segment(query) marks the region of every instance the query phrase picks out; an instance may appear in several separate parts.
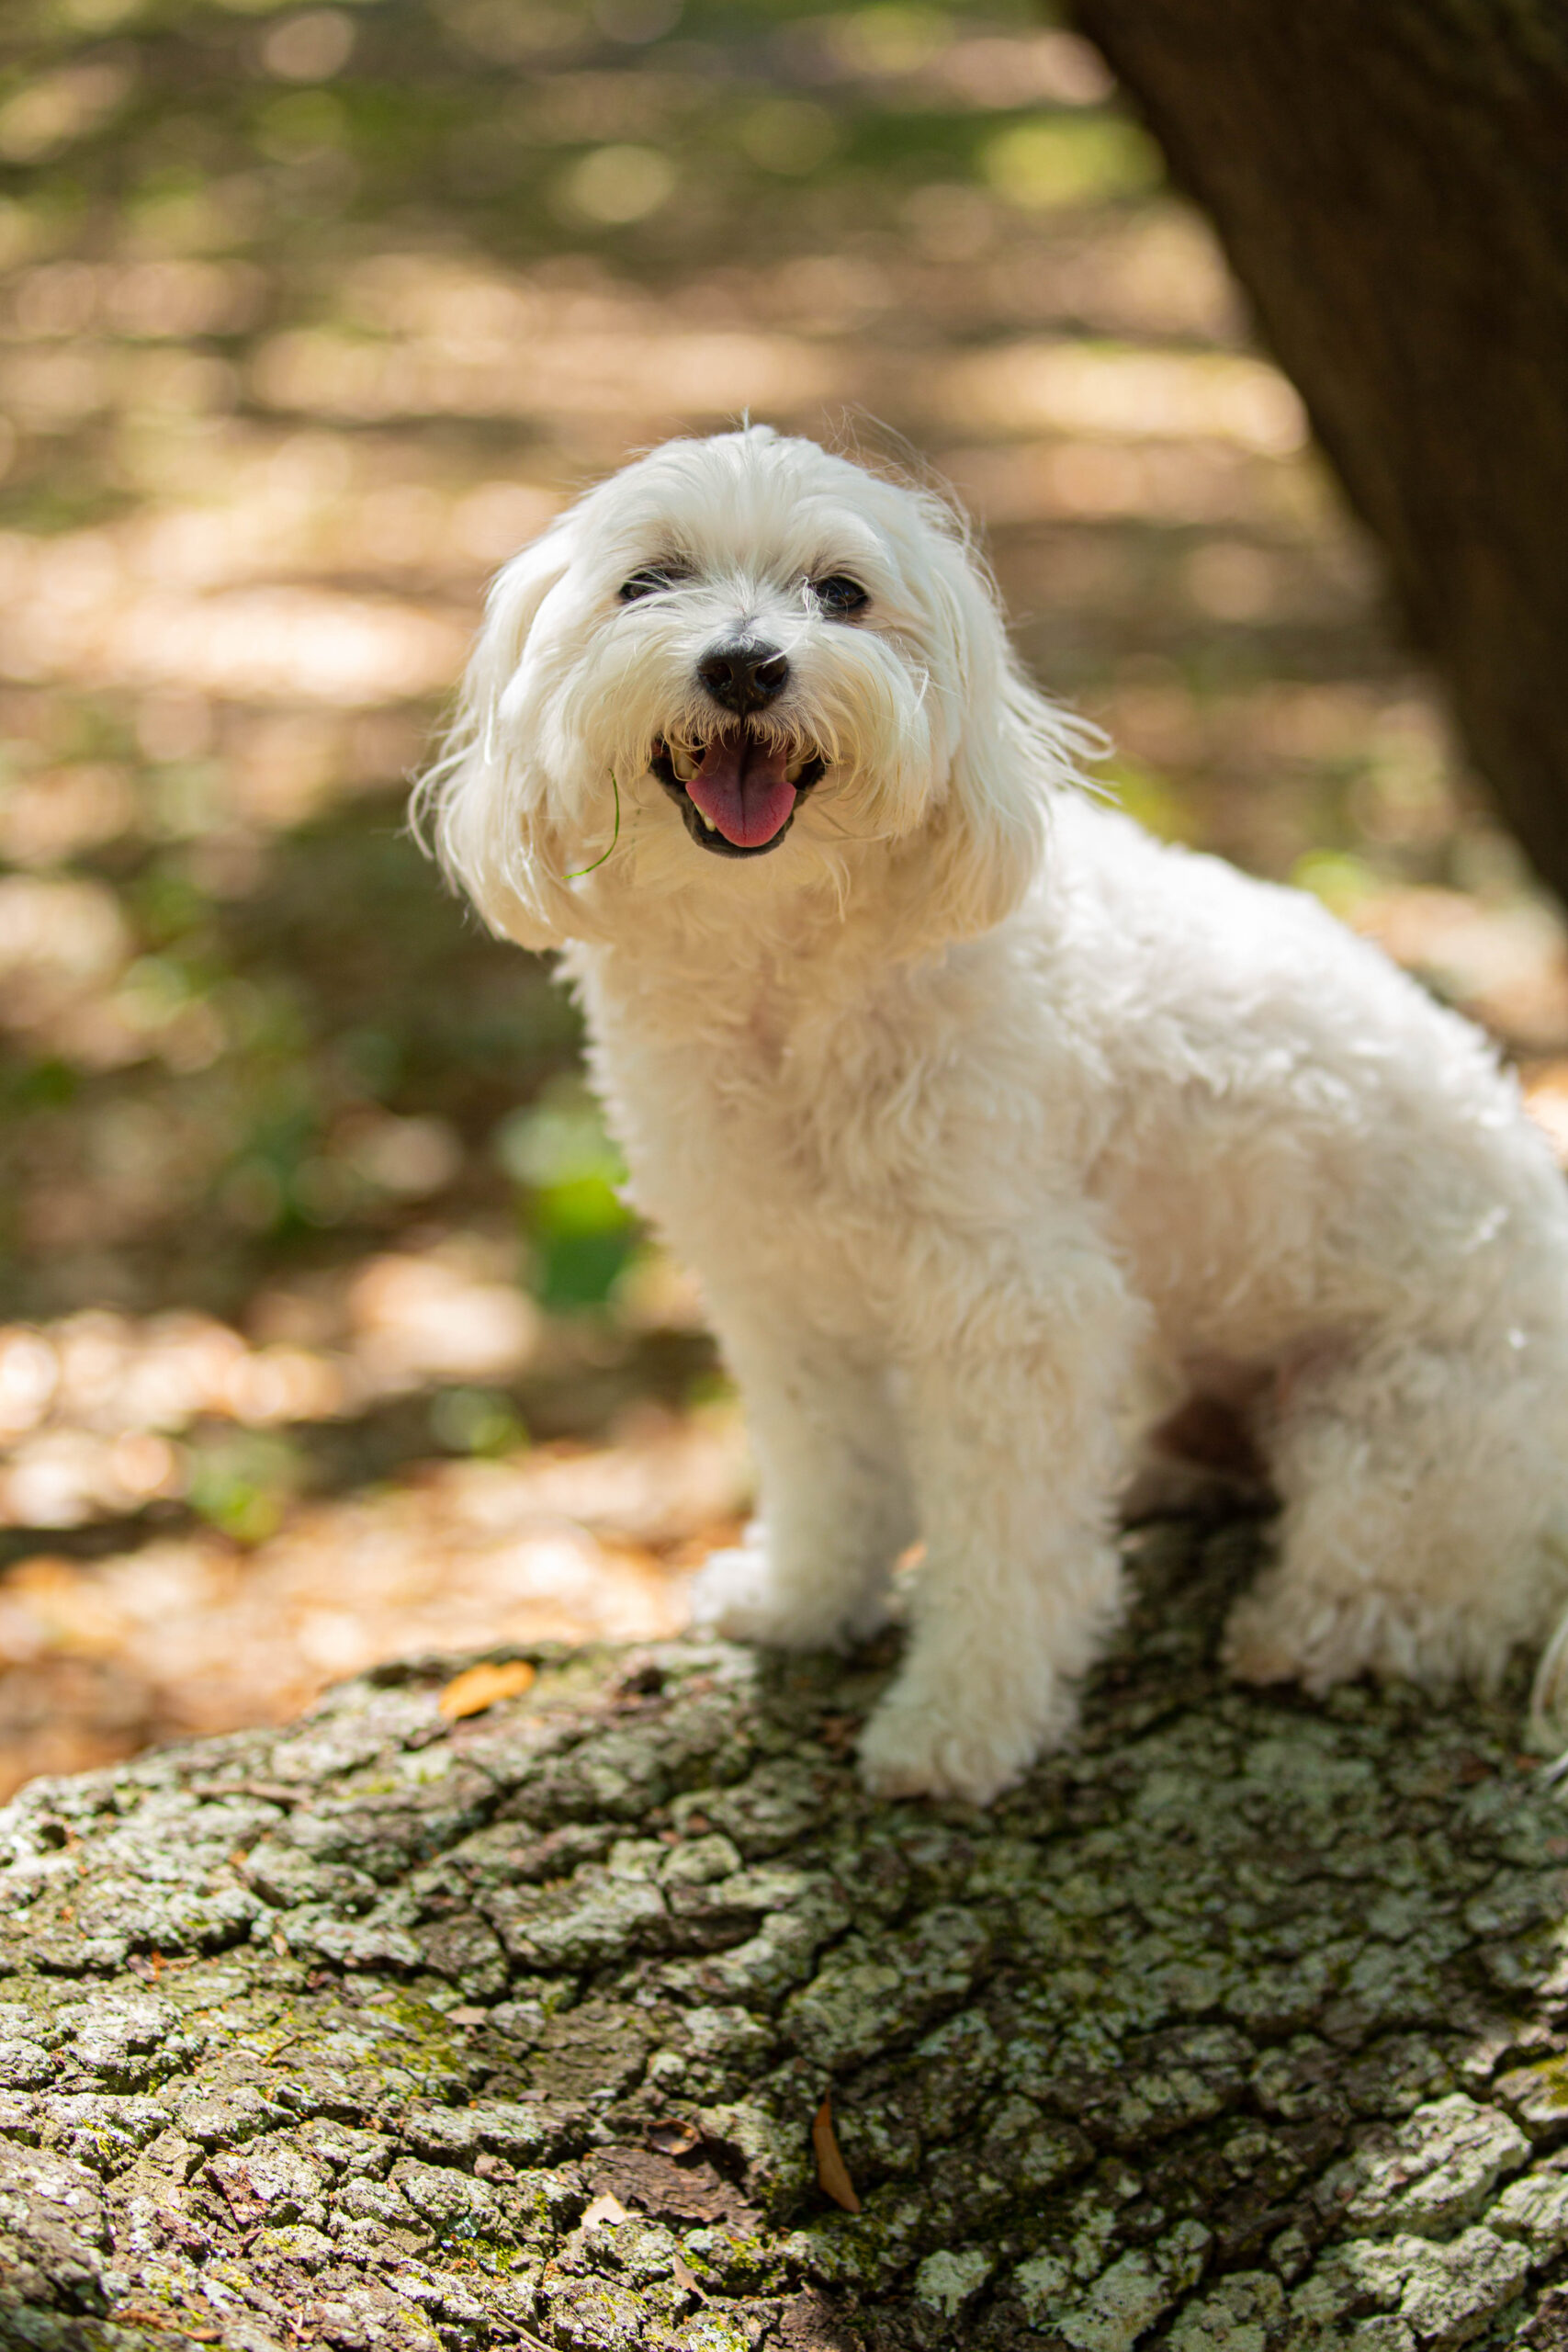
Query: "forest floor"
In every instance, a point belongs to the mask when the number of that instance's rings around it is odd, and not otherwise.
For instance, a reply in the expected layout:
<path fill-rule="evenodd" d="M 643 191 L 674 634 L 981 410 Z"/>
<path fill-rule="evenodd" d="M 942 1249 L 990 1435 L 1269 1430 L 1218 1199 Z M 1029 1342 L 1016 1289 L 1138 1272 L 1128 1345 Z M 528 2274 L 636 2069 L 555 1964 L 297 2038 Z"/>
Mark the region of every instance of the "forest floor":
<path fill-rule="evenodd" d="M 691 1286 L 620 1208 L 615 1161 L 579 1076 L 576 1017 L 541 964 L 479 934 L 402 832 L 403 798 L 463 656 L 488 571 L 596 475 L 661 435 L 752 415 L 935 469 L 979 517 L 1030 667 L 1115 738 L 1112 780 L 1155 829 L 1309 886 L 1495 1031 L 1549 1128 L 1568 1136 L 1568 964 L 1562 926 L 1464 777 L 1427 683 L 1387 624 L 1373 561 L 1336 503 L 1291 388 L 1253 347 L 1224 264 L 1084 45 L 1021 6 L 875 6 L 814 14 L 757 0 L 369 0 L 349 8 L 30 0 L 0 96 L 0 1791 L 176 1736 L 284 1719 L 328 1681 L 404 1652 L 541 1637 L 654 1637 L 680 1625 L 689 1568 L 745 1510 L 745 1447 Z"/>

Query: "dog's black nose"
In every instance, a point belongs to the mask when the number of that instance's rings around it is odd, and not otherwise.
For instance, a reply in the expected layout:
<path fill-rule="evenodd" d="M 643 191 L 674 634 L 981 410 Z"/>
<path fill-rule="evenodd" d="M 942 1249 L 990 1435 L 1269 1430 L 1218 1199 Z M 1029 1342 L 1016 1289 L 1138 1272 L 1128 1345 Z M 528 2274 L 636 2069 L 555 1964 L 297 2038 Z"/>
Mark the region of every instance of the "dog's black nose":
<path fill-rule="evenodd" d="M 712 648 L 698 663 L 698 675 L 704 686 L 719 705 L 741 717 L 772 702 L 783 690 L 789 677 L 789 663 L 784 654 L 775 647 L 757 639 L 735 638 Z"/>

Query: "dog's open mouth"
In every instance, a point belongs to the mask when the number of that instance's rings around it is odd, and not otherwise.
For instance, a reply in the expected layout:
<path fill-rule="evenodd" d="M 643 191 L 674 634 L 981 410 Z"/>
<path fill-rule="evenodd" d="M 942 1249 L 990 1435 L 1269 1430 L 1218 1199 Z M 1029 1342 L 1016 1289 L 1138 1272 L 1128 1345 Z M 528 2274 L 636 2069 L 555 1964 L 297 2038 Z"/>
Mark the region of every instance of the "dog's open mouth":
<path fill-rule="evenodd" d="M 673 737 L 657 739 L 651 753 L 651 770 L 677 801 L 691 837 L 705 849 L 729 857 L 761 854 L 776 847 L 788 831 L 799 799 L 819 780 L 828 763 L 810 744 L 778 743 L 742 723 L 731 723 L 700 744 Z"/>

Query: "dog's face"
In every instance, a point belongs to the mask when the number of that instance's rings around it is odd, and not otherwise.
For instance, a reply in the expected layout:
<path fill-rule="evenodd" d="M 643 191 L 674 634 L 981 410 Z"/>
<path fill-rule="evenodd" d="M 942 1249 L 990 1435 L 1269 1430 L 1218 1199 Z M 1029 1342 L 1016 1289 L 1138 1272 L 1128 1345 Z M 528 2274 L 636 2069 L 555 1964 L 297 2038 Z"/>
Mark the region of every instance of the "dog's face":
<path fill-rule="evenodd" d="M 1066 770 L 1076 731 L 1018 678 L 990 593 L 956 526 L 934 501 L 876 478 L 810 444 L 758 429 L 664 447 L 595 489 L 497 577 L 452 752 L 427 787 L 443 855 L 495 925 L 531 944 L 625 932 L 633 910 L 699 909 L 711 924 L 716 893 L 755 920 L 761 911 L 827 885 L 841 905 L 925 838 L 935 864 L 923 887 L 953 899 L 948 931 L 976 928 L 1025 885 L 1039 853 L 1045 790 Z M 769 878 L 740 884 L 740 869 L 766 865 Z"/>
<path fill-rule="evenodd" d="M 851 572 L 810 565 L 791 586 L 751 569 L 704 567 L 698 558 L 677 554 L 639 568 L 617 591 L 621 604 L 659 600 L 671 609 L 649 621 L 646 648 L 667 684 L 671 713 L 653 738 L 648 764 L 681 813 L 688 834 L 700 849 L 727 857 L 760 857 L 778 849 L 793 825 L 797 807 L 837 761 L 826 718 L 833 698 L 833 648 L 815 644 L 817 622 L 852 626 L 869 614 L 870 594 Z M 723 616 L 713 631 L 715 605 Z"/>

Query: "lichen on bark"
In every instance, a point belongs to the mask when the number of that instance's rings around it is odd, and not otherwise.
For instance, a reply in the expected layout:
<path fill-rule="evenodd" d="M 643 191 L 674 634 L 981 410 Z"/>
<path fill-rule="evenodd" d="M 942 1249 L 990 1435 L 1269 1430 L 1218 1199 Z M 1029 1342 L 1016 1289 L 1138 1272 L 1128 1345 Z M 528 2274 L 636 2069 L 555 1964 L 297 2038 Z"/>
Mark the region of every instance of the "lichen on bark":
<path fill-rule="evenodd" d="M 297 1726 L 202 1742 L 23 1793 L 0 1822 L 0 2343 L 75 2352 L 530 2346 L 840 2352 L 1169 2344 L 1175 2352 L 1400 2352 L 1568 2342 L 1568 1815 L 1516 1746 L 1517 1708 L 1352 1689 L 1324 1703 L 1227 1687 L 1213 1663 L 1217 1623 L 1252 1547 L 1247 1531 L 1168 1526 L 1135 1539 L 1138 1606 L 1088 1700 L 1082 1742 L 992 1809 L 874 1804 L 855 1783 L 852 1736 L 890 1660 L 766 1660 L 722 1645 L 539 1656 L 531 1690 L 454 1725 L 436 1703 L 454 1660 L 425 1660 L 344 1687 Z M 826 2092 L 862 2212 L 840 2211 L 817 2188 L 810 2128 Z"/>

